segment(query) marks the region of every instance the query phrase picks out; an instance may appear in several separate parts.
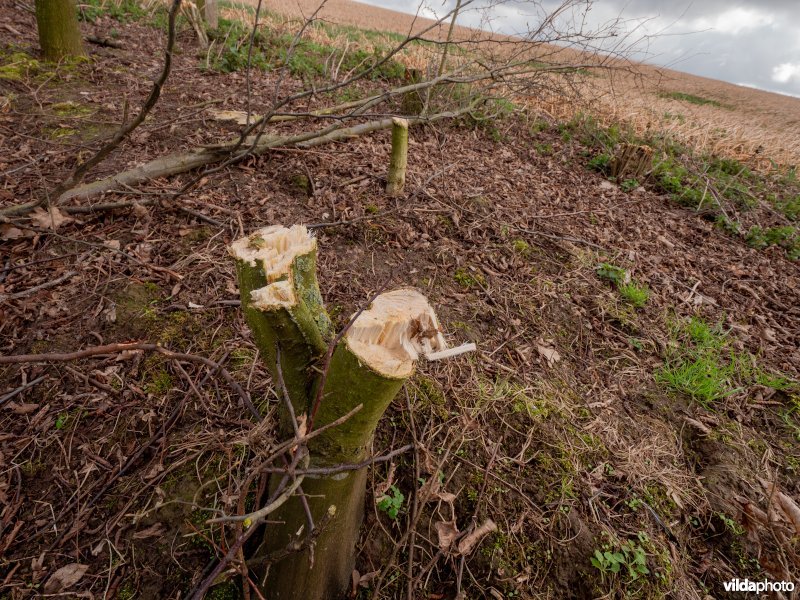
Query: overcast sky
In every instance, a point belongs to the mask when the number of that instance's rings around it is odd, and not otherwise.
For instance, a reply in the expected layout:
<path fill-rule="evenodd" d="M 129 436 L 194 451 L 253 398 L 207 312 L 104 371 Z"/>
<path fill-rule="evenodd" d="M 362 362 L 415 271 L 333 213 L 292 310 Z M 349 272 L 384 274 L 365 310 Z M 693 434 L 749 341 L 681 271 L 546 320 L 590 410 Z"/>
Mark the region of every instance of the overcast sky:
<path fill-rule="evenodd" d="M 588 26 L 597 28 L 620 16 L 628 23 L 619 29 L 639 27 L 631 37 L 638 37 L 639 32 L 655 35 L 639 45 L 637 58 L 690 73 L 800 97 L 800 0 L 601 0 L 594 0 L 586 18 Z M 493 29 L 506 33 L 521 33 L 535 27 L 542 12 L 561 3 L 553 0 L 530 2 L 512 1 L 493 9 Z M 419 0 L 360 0 L 372 4 L 410 13 L 416 12 Z M 426 0 L 422 15 L 444 14 L 455 5 L 455 0 Z M 458 22 L 476 27 L 482 18 L 474 10 Z M 477 0 L 485 4 L 489 0 Z"/>

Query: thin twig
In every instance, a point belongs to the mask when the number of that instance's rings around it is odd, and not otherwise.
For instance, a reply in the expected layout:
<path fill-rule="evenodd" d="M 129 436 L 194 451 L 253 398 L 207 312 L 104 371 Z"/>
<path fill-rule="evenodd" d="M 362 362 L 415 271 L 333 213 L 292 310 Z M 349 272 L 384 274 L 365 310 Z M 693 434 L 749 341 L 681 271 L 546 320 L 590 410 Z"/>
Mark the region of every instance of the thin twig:
<path fill-rule="evenodd" d="M 0 406 L 20 393 L 36 385 L 45 379 L 46 375 L 42 375 L 31 381 L 23 385 L 22 385 L 1 397 L 0 398 Z"/>
<path fill-rule="evenodd" d="M 39 291 L 58 286 L 77 274 L 75 271 L 69 271 L 57 279 L 49 281 L 17 293 L 0 295 L 0 302 L 10 300 L 20 299 L 31 295 Z"/>
<path fill-rule="evenodd" d="M 386 454 L 364 460 L 358 463 L 338 465 L 334 467 L 322 468 L 310 468 L 293 471 L 299 475 L 331 475 L 349 471 L 358 470 L 371 465 L 390 461 L 393 458 L 414 448 L 414 444 L 408 444 Z M 287 468 L 272 467 L 260 469 L 261 472 L 276 473 L 287 473 Z"/>
<path fill-rule="evenodd" d="M 244 515 L 224 516 L 205 521 L 210 524 L 228 522 L 253 522 L 262 520 L 281 506 L 292 496 L 305 478 L 305 474 L 298 473 L 299 476 L 295 477 L 290 485 L 273 501 L 266 506 L 256 511 Z M 309 462 L 309 453 L 303 452 L 304 456 L 302 460 L 305 469 Z"/>
<path fill-rule="evenodd" d="M 0 364 L 9 364 L 39 362 L 67 362 L 104 354 L 115 354 L 123 352 L 136 350 L 157 352 L 173 360 L 183 360 L 191 362 L 198 362 L 210 367 L 220 374 L 239 396 L 243 403 L 257 420 L 261 420 L 261 415 L 252 403 L 247 393 L 236 381 L 229 372 L 218 363 L 205 357 L 171 351 L 157 344 L 133 342 L 125 342 L 87 348 L 83 350 L 69 353 L 49 353 L 20 355 L 0 356 Z"/>

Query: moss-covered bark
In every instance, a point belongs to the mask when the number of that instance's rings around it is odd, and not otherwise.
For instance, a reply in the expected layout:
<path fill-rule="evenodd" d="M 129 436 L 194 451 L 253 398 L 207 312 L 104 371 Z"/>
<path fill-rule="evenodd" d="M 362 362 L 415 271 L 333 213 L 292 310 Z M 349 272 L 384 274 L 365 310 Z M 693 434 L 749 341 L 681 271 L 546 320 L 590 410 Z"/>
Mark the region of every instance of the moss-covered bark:
<path fill-rule="evenodd" d="M 336 513 L 318 538 L 313 552 L 315 564 L 311 568 L 311 552 L 307 550 L 271 566 L 265 596 L 271 600 L 282 600 L 306 598 L 335 599 L 343 597 L 354 565 L 356 544 L 363 511 L 366 476 L 366 468 L 330 475 L 307 476 L 303 484 L 315 522 L 320 520 L 332 505 L 336 507 Z M 315 427 L 321 427 L 336 420 L 361 404 L 362 409 L 346 421 L 315 438 L 309 444 L 312 467 L 326 467 L 359 462 L 367 458 L 369 447 L 379 420 L 406 379 L 386 377 L 375 372 L 357 358 L 343 339 L 333 354 L 320 406 L 315 421 Z M 300 498 L 293 497 L 271 516 L 271 520 L 283 522 L 269 526 L 261 552 L 266 555 L 284 548 L 307 521 Z"/>
<path fill-rule="evenodd" d="M 242 307 L 260 354 L 273 375 L 274 382 L 278 381 L 276 366 L 277 351 L 280 347 L 282 375 L 297 416 L 309 411 L 314 380 L 310 369 L 327 349 L 331 338 L 332 330 L 330 320 L 324 308 L 316 276 L 316 250 L 294 258 L 289 272 L 283 278 L 291 283 L 297 302 L 292 306 L 283 306 L 265 310 L 255 307 L 251 299 L 251 292 L 276 282 L 268 280 L 262 264 L 254 265 L 242 260 L 236 261 Z M 285 419 L 288 415 L 282 414 L 282 431 L 287 435 L 291 433 L 293 428 Z"/>
<path fill-rule="evenodd" d="M 75 0 L 35 0 L 35 11 L 40 45 L 45 59 L 56 62 L 65 58 L 85 55 L 77 19 L 77 9 Z"/>
<path fill-rule="evenodd" d="M 315 421 L 315 427 L 324 426 L 346 414 L 358 405 L 362 405 L 362 409 L 343 423 L 324 432 L 310 442 L 312 460 L 321 466 L 358 462 L 367 457 L 368 448 L 380 419 L 404 383 L 405 378 L 392 378 L 381 375 L 367 367 L 349 348 L 344 338 L 334 352 L 320 405 Z"/>

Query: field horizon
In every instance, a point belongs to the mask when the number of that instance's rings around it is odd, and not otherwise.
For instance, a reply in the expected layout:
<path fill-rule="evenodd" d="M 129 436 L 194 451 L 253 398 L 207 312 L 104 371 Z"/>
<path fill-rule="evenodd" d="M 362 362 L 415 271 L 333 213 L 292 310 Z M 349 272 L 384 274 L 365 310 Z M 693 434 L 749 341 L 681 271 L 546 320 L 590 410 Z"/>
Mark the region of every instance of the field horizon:
<path fill-rule="evenodd" d="M 687 73 L 671 68 L 631 59 L 622 66 L 628 71 L 609 72 L 610 76 L 593 77 L 582 104 L 555 96 L 531 98 L 529 105 L 544 111 L 557 119 L 567 119 L 579 112 L 588 112 L 606 123 L 619 121 L 631 124 L 640 132 L 657 127 L 700 150 L 740 160 L 762 170 L 768 170 L 776 164 L 790 169 L 800 164 L 800 98 L 785 94 Z M 435 23 L 432 19 L 353 0 L 328 0 L 317 17 L 327 23 L 404 35 L 410 31 L 415 33 Z M 262 5 L 268 10 L 292 19 L 307 17 L 319 7 L 317 0 L 265 0 Z M 444 22 L 431 31 L 440 39 L 445 39 L 447 28 Z M 458 25 L 455 32 L 468 36 L 478 30 Z M 243 0 L 255 7 L 258 0 Z"/>

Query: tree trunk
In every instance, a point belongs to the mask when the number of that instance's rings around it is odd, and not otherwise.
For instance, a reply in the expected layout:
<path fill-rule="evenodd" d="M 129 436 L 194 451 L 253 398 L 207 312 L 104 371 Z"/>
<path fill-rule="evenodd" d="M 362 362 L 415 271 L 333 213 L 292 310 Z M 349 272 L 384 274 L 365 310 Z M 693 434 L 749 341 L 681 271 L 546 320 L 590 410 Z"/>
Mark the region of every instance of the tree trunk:
<path fill-rule="evenodd" d="M 203 10 L 203 15 L 208 27 L 215 30 L 218 26 L 218 5 L 217 0 L 205 0 Z"/>
<path fill-rule="evenodd" d="M 267 227 L 231 245 L 230 251 L 236 260 L 243 311 L 277 388 L 281 379 L 297 420 L 294 424 L 287 405 L 280 420 L 282 434 L 293 437 L 295 428 L 309 426 L 318 429 L 361 407 L 350 419 L 321 433 L 309 442 L 311 468 L 327 468 L 366 460 L 378 422 L 406 379 L 413 373 L 418 354 L 434 354 L 446 348 L 435 313 L 423 295 L 413 289 L 401 289 L 379 295 L 353 322 L 331 355 L 326 375 L 322 375 L 321 360 L 333 338 L 331 324 L 323 305 L 316 276 L 316 241 L 302 225 L 288 229 L 280 226 Z M 355 559 L 354 550 L 362 520 L 367 468 L 330 474 L 306 475 L 302 488 L 315 524 L 326 520 L 325 528 L 317 535 L 313 550 L 307 549 L 270 565 L 267 557 L 310 535 L 301 498 L 293 496 L 271 515 L 263 542 L 249 561 L 256 581 L 266 581 L 262 592 L 267 599 L 338 599 L 347 591 Z"/>
<path fill-rule="evenodd" d="M 45 59 L 51 61 L 56 62 L 69 57 L 85 56 L 77 18 L 77 9 L 75 0 L 35 0 L 35 11 L 40 45 Z"/>
<path fill-rule="evenodd" d="M 391 198 L 400 195 L 404 189 L 407 161 L 408 139 L 408 121 L 400 118 L 394 118 L 392 124 L 392 151 L 390 165 L 388 174 L 386 191 Z"/>

